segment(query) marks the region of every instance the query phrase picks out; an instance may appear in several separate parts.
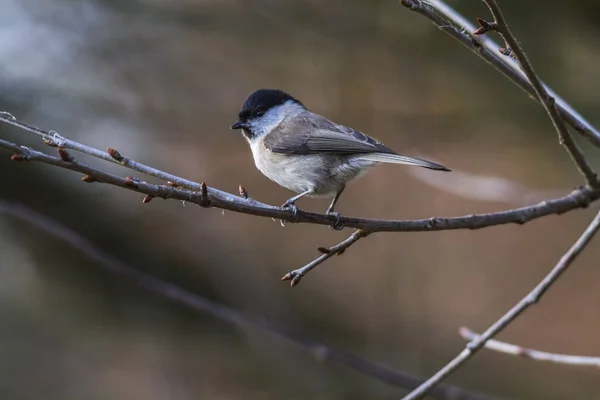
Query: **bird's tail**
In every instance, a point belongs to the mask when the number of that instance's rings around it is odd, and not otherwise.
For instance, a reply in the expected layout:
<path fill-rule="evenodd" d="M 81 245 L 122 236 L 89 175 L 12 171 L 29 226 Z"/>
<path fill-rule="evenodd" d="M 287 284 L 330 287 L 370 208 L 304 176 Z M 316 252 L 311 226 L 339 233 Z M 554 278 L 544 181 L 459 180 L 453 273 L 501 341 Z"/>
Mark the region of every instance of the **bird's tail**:
<path fill-rule="evenodd" d="M 383 153 L 370 153 L 368 154 L 361 154 L 360 159 L 377 162 L 386 163 L 404 164 L 418 166 L 434 170 L 447 171 L 452 171 L 445 166 L 433 162 L 417 158 L 403 156 L 395 154 Z"/>

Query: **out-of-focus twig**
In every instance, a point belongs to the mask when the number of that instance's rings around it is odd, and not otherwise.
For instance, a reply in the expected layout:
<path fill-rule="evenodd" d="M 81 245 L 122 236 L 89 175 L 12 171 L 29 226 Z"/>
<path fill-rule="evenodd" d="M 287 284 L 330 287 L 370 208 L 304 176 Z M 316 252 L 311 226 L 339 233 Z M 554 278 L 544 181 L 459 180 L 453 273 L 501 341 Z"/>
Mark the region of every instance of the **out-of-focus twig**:
<path fill-rule="evenodd" d="M 499 333 L 510 324 L 529 307 L 537 303 L 543 295 L 558 279 L 567 269 L 585 248 L 600 228 L 600 213 L 598 213 L 591 223 L 570 249 L 566 252 L 555 266 L 533 290 L 529 293 L 511 309 L 486 330 L 483 334 L 479 335 L 468 343 L 463 351 L 430 378 L 426 382 L 403 398 L 403 400 L 413 400 L 420 399 L 426 395 L 440 382 L 449 375 L 455 371 L 485 345 L 485 343 Z"/>
<path fill-rule="evenodd" d="M 544 107 L 558 134 L 560 143 L 563 145 L 581 173 L 585 178 L 588 184 L 593 186 L 597 184 L 597 175 L 589 165 L 586 160 L 584 155 L 569 133 L 567 127 L 556 106 L 554 97 L 550 96 L 547 92 L 543 84 L 516 38 L 512 33 L 500 9 L 495 0 L 483 0 L 489 8 L 492 15 L 495 19 L 493 23 L 485 23 L 484 26 L 490 26 L 502 36 L 527 77 L 533 88 L 537 97 Z"/>
<path fill-rule="evenodd" d="M 444 177 L 439 174 L 430 174 L 426 170 L 418 168 L 408 168 L 406 172 L 419 181 L 436 189 L 461 198 L 474 201 L 507 203 L 513 205 L 519 205 L 542 201 L 544 199 L 555 197 L 566 191 L 564 189 L 544 190 L 535 189 L 522 184 L 518 181 L 491 175 L 474 173 L 453 169 L 451 176 Z"/>
<path fill-rule="evenodd" d="M 600 357 L 583 356 L 563 354 L 553 353 L 528 348 L 492 339 L 486 342 L 484 348 L 506 354 L 514 355 L 520 357 L 536 361 L 544 361 L 561 364 L 565 364 L 575 366 L 596 367 L 600 367 Z M 460 335 L 467 341 L 472 341 L 478 339 L 481 335 L 465 327 L 462 327 L 459 331 Z"/>
<path fill-rule="evenodd" d="M 346 250 L 360 239 L 367 236 L 369 232 L 361 230 L 355 230 L 348 238 L 336 245 L 328 248 L 320 247 L 318 250 L 323 254 L 311 262 L 302 267 L 289 272 L 281 278 L 284 281 L 291 280 L 290 284 L 292 287 L 299 283 L 299 282 L 304 275 L 334 255 L 342 255 Z"/>
<path fill-rule="evenodd" d="M 112 273 L 125 278 L 165 298 L 234 325 L 247 328 L 257 329 L 274 336 L 297 344 L 312 353 L 317 360 L 339 364 L 364 375 L 372 377 L 386 383 L 409 390 L 419 385 L 423 381 L 403 372 L 398 372 L 366 360 L 343 350 L 332 348 L 266 321 L 210 300 L 172 284 L 146 274 L 130 266 L 107 252 L 102 250 L 76 232 L 54 220 L 22 205 L 0 199 L 0 214 L 7 214 L 19 220 L 28 223 L 77 249 Z M 439 387 L 431 393 L 435 398 L 450 400 L 494 400 L 490 397 L 468 392 L 457 387 L 448 385 Z"/>
<path fill-rule="evenodd" d="M 517 63 L 510 57 L 500 56 L 498 52 L 500 46 L 489 38 L 478 38 L 472 34 L 477 28 L 465 18 L 450 7 L 442 0 L 400 0 L 401 4 L 411 10 L 421 14 L 443 31 L 458 41 L 499 71 L 538 102 L 540 101 L 536 94 L 535 90 Z M 600 132 L 587 121 L 561 98 L 545 85 L 546 92 L 555 99 L 557 109 L 562 118 L 579 133 L 591 141 L 596 147 L 600 147 Z"/>

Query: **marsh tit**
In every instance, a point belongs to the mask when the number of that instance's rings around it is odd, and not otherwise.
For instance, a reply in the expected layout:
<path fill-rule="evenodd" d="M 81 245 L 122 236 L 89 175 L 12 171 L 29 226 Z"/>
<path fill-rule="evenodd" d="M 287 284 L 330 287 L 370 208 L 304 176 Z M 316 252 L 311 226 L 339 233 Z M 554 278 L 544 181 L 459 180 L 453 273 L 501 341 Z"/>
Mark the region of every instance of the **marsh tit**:
<path fill-rule="evenodd" d="M 441 171 L 451 171 L 444 166 L 430 161 L 400 155 L 373 138 L 349 127 L 337 124 L 318 114 L 308 111 L 301 101 L 280 90 L 272 89 L 260 89 L 249 95 L 239 113 L 239 120 L 232 125 L 230 129 L 240 129 L 250 146 L 256 167 L 267 177 L 282 186 L 299 194 L 285 201 L 282 207 L 291 209 L 294 213 L 298 212 L 294 202 L 305 196 L 312 197 L 333 196 L 332 202 L 325 213 L 336 216 L 336 226 L 339 222 L 339 213 L 334 212 L 334 208 L 347 184 L 365 172 L 368 167 L 382 163 L 408 164 Z"/>

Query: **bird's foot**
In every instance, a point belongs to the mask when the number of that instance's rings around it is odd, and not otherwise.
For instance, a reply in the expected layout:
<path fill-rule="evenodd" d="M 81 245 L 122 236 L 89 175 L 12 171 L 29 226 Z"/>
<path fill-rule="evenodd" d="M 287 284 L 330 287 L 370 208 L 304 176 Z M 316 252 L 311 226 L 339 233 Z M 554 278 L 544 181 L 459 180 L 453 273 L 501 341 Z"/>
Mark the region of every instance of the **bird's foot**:
<path fill-rule="evenodd" d="M 289 209 L 292 213 L 294 217 L 297 216 L 298 212 L 298 209 L 296 205 L 292 202 L 287 201 L 280 207 L 284 209 Z"/>
<path fill-rule="evenodd" d="M 331 226 L 330 224 L 330 229 L 335 230 L 342 230 L 344 227 L 344 225 L 341 221 L 341 216 L 339 212 L 331 211 L 328 210 L 326 213 L 329 216 L 333 216 L 335 217 L 335 221 Z"/>

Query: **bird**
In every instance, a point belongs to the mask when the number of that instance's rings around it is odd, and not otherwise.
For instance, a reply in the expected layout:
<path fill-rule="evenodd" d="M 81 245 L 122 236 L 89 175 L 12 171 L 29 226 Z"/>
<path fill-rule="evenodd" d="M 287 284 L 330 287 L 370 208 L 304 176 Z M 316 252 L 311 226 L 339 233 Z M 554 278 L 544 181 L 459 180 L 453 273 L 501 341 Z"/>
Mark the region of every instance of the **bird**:
<path fill-rule="evenodd" d="M 304 197 L 333 197 L 325 213 L 336 218 L 332 228 L 339 228 L 341 218 L 335 207 L 347 184 L 363 174 L 370 167 L 381 163 L 404 164 L 416 166 L 438 171 L 452 171 L 445 166 L 428 160 L 400 155 L 377 140 L 353 128 L 336 123 L 319 114 L 309 111 L 302 102 L 291 95 L 279 89 L 259 89 L 250 94 L 244 102 L 238 115 L 238 120 L 230 126 L 231 130 L 240 130 L 250 146 L 256 168 L 268 178 L 283 187 L 297 193 L 283 204 L 282 208 L 290 209 L 295 216 L 298 211 L 295 202 Z"/>

